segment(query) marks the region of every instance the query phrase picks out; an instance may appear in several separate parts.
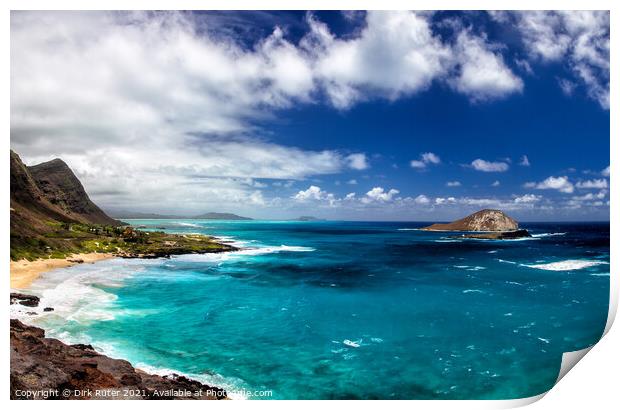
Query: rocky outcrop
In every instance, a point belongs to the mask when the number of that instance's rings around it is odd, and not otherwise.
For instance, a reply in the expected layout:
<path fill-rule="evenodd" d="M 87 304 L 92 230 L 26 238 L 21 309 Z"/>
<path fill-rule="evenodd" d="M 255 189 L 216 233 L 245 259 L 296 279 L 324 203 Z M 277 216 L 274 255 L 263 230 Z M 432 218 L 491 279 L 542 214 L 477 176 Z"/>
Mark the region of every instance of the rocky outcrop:
<path fill-rule="evenodd" d="M 446 231 L 475 231 L 498 232 L 514 231 L 518 230 L 519 226 L 516 220 L 512 219 L 503 212 L 499 210 L 495 210 L 485 209 L 453 222 L 444 224 L 440 223 L 431 225 L 421 229 L 425 230 Z"/>
<path fill-rule="evenodd" d="M 110 358 L 95 351 L 91 345 L 80 344 L 68 345 L 56 339 L 46 338 L 44 330 L 24 324 L 13 318 L 10 323 L 10 399 L 206 399 L 218 399 L 227 398 L 224 389 L 208 386 L 180 375 L 161 376 L 149 374 L 134 368 L 128 361 Z"/>
<path fill-rule="evenodd" d="M 40 299 L 39 297 L 32 295 L 25 294 L 12 292 L 10 295 L 10 305 L 18 304 L 29 307 L 36 307 L 39 305 Z"/>
<path fill-rule="evenodd" d="M 65 162 L 60 159 L 56 159 L 29 167 L 28 170 L 47 200 L 59 208 L 69 217 L 79 222 L 85 223 L 107 225 L 120 225 L 120 222 L 111 218 L 107 215 L 96 205 L 91 201 L 82 184 Z"/>
<path fill-rule="evenodd" d="M 498 232 L 491 232 L 471 234 L 464 234 L 460 236 L 455 236 L 455 238 L 485 239 L 499 240 L 516 239 L 530 237 L 532 237 L 526 229 L 519 229 L 514 231 Z"/>
<path fill-rule="evenodd" d="M 10 151 L 10 191 L 11 213 L 11 229 L 18 228 L 13 222 L 24 220 L 24 224 L 35 222 L 51 221 L 113 225 L 120 225 L 120 222 L 109 217 L 91 201 L 79 180 L 67 165 L 62 160 L 57 159 L 30 167 L 26 166 L 14 151 Z M 33 229 L 37 228 L 36 223 Z"/>

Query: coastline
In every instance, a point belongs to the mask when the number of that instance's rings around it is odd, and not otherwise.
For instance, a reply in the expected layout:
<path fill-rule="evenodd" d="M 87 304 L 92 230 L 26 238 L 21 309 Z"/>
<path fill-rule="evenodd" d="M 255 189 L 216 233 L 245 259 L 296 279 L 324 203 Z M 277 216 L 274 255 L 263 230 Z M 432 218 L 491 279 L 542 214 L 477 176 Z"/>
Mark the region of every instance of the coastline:
<path fill-rule="evenodd" d="M 13 399 L 41 399 L 45 397 L 13 397 L 15 391 L 27 387 L 35 390 L 44 385 L 56 386 L 55 391 L 59 392 L 60 380 L 68 377 L 73 379 L 82 377 L 73 377 L 76 368 L 94 366 L 95 375 L 89 371 L 86 378 L 76 387 L 100 391 L 104 390 L 113 393 L 112 397 L 118 399 L 182 399 L 215 400 L 235 398 L 228 395 L 226 387 L 209 382 L 205 383 L 200 378 L 177 371 L 163 372 L 136 367 L 122 357 L 108 356 L 109 352 L 95 350 L 91 345 L 73 344 L 61 338 L 46 337 L 43 329 L 33 326 L 29 320 L 23 320 L 30 316 L 42 315 L 39 297 L 30 294 L 31 285 L 44 273 L 57 269 L 62 269 L 84 263 L 93 264 L 100 261 L 116 258 L 135 259 L 150 259 L 157 256 L 149 254 L 136 254 L 97 252 L 73 253 L 65 258 L 41 258 L 31 261 L 24 259 L 10 262 L 11 294 L 11 304 L 21 305 L 29 310 L 26 317 L 15 318 L 11 314 L 11 360 L 16 359 L 15 363 L 30 359 L 36 359 L 42 366 L 34 377 L 25 370 L 16 365 L 11 367 L 11 393 Z M 210 249 L 205 252 L 193 249 L 184 254 L 230 252 L 238 249 L 216 239 L 215 244 L 221 245 L 223 249 Z M 49 365 L 48 361 L 29 351 L 36 346 L 45 349 L 49 355 L 55 355 L 56 364 Z M 125 394 L 132 391 L 142 391 L 137 397 L 130 397 Z M 45 306 L 43 312 L 54 311 L 55 306 Z M 27 344 L 21 337 L 20 333 L 28 336 Z M 62 399 L 77 399 L 78 397 L 69 396 Z M 108 380 L 101 385 L 102 378 Z M 63 372 L 66 376 L 57 376 Z"/>
<path fill-rule="evenodd" d="M 226 390 L 218 387 L 211 386 L 175 373 L 163 376 L 146 372 L 133 366 L 126 360 L 112 358 L 98 352 L 90 344 L 67 344 L 57 339 L 46 337 L 44 329 L 25 324 L 16 319 L 10 319 L 11 361 L 11 399 L 63 399 L 67 400 L 82 399 L 168 399 L 219 400 L 228 398 Z M 33 360 L 38 366 L 32 366 Z"/>
<path fill-rule="evenodd" d="M 41 274 L 55 269 L 68 267 L 83 263 L 92 263 L 116 257 L 110 253 L 101 253 L 94 252 L 90 253 L 81 253 L 75 254 L 63 259 L 38 259 L 30 261 L 24 259 L 16 261 L 10 260 L 10 285 L 11 289 L 28 289 L 33 282 L 41 276 Z"/>

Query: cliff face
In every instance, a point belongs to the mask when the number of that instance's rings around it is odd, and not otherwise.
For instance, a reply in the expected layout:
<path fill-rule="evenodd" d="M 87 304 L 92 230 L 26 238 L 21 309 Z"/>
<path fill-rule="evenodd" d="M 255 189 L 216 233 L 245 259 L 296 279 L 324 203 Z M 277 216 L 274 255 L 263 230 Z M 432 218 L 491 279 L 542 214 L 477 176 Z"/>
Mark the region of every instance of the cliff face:
<path fill-rule="evenodd" d="M 10 155 L 10 192 L 11 214 L 11 234 L 31 235 L 48 231 L 49 227 L 46 222 L 53 221 L 113 225 L 120 225 L 120 222 L 109 217 L 91 201 L 80 182 L 67 165 L 62 161 L 58 159 L 31 167 L 25 166 L 17 154 L 11 150 Z"/>
<path fill-rule="evenodd" d="M 109 358 L 96 352 L 90 345 L 67 345 L 56 339 L 46 338 L 44 330 L 24 324 L 13 318 L 10 323 L 10 399 L 189 399 L 226 399 L 226 393 L 223 389 L 212 387 L 179 375 L 161 376 L 148 374 L 135 368 L 127 361 Z M 43 392 L 50 395 L 46 397 L 24 397 L 27 392 Z M 84 394 L 76 394 L 76 392 L 91 392 L 92 395 Z"/>
<path fill-rule="evenodd" d="M 54 160 L 28 167 L 28 171 L 47 200 L 62 210 L 68 216 L 76 221 L 94 224 L 113 225 L 119 225 L 118 221 L 111 218 L 107 215 L 91 201 L 82 184 L 65 162 L 59 159 Z"/>
<path fill-rule="evenodd" d="M 501 211 L 495 210 L 485 209 L 453 222 L 444 224 L 434 224 L 421 229 L 428 230 L 455 231 L 497 231 L 497 232 L 518 230 L 519 226 L 517 222 Z"/>
<path fill-rule="evenodd" d="M 118 226 L 122 223 L 109 217 L 91 201 L 80 182 L 67 165 L 62 160 L 55 160 L 32 167 L 27 167 L 16 153 L 11 150 L 10 155 L 10 230 L 11 258 L 16 259 L 45 254 L 52 250 L 69 251 L 75 247 L 57 233 L 59 224 L 64 223 L 97 224 Z M 73 233 L 69 232 L 69 240 Z"/>

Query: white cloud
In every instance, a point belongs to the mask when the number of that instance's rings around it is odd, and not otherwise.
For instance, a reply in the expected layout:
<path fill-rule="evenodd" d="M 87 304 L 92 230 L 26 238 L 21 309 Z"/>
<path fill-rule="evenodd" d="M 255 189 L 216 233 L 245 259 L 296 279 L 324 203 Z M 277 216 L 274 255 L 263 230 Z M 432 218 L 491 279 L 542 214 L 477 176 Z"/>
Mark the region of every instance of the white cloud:
<path fill-rule="evenodd" d="M 312 185 L 308 189 L 304 190 L 300 190 L 298 193 L 293 196 L 293 199 L 303 201 L 311 199 L 320 200 L 326 197 L 327 193 L 317 186 Z"/>
<path fill-rule="evenodd" d="M 606 179 L 592 179 L 594 180 L 579 181 L 576 185 L 577 188 L 586 189 L 607 189 L 608 187 L 608 183 Z"/>
<path fill-rule="evenodd" d="M 334 195 L 323 190 L 319 186 L 311 185 L 307 190 L 301 190 L 296 194 L 291 197 L 297 201 L 303 202 L 310 201 L 326 201 L 330 206 L 334 206 L 336 204 L 337 200 Z"/>
<path fill-rule="evenodd" d="M 356 194 L 354 193 L 348 193 L 345 197 L 346 200 L 353 200 L 356 196 Z"/>
<path fill-rule="evenodd" d="M 426 196 L 422 194 L 420 195 L 418 195 L 414 200 L 415 203 L 425 205 L 423 204 L 428 204 L 430 203 L 430 199 Z"/>
<path fill-rule="evenodd" d="M 610 41 L 609 36 L 610 28 L 609 11 L 525 11 L 523 12 L 505 13 L 501 16 L 507 22 L 515 24 L 530 55 L 545 62 L 567 62 L 575 77 L 585 85 L 590 97 L 599 102 L 603 108 L 609 109 L 609 69 Z M 560 81 L 560 86 L 565 94 L 572 94 L 574 87 L 573 82 Z"/>
<path fill-rule="evenodd" d="M 352 185 L 357 185 L 358 183 L 356 179 L 352 179 L 348 181 L 347 180 L 347 184 Z"/>
<path fill-rule="evenodd" d="M 349 167 L 355 170 L 364 170 L 368 168 L 369 166 L 368 164 L 366 155 L 362 153 L 356 153 L 347 156 L 346 159 L 348 162 Z"/>
<path fill-rule="evenodd" d="M 538 195 L 530 194 L 526 194 L 515 198 L 514 201 L 516 203 L 532 203 L 540 201 L 542 197 Z"/>
<path fill-rule="evenodd" d="M 368 11 L 366 19 L 366 27 L 353 39 L 340 39 L 333 35 L 327 26 L 312 16 L 307 19 L 312 31 L 304 40 L 303 44 L 315 60 L 315 73 L 325 90 L 333 105 L 339 108 L 347 108 L 372 94 L 393 100 L 403 95 L 408 95 L 428 88 L 433 80 L 446 74 L 450 63 L 451 51 L 438 37 L 434 36 L 425 15 L 409 12 Z"/>
<path fill-rule="evenodd" d="M 583 205 L 602 206 L 604 203 L 600 201 L 606 198 L 608 191 L 606 190 L 602 190 L 597 193 L 589 193 L 584 195 L 578 196 L 573 196 L 569 202 L 569 206 L 577 208 Z M 588 204 L 587 201 L 595 201 Z"/>
<path fill-rule="evenodd" d="M 459 64 L 459 75 L 455 78 L 450 80 L 451 85 L 460 92 L 467 95 L 474 101 L 502 98 L 510 94 L 519 93 L 523 90 L 523 81 L 507 67 L 501 54 L 494 45 L 488 43 L 485 37 L 474 36 L 469 30 L 464 30 L 458 35 L 455 50 L 456 58 Z"/>
<path fill-rule="evenodd" d="M 494 162 L 488 161 L 481 159 L 477 159 L 472 161 L 471 165 L 475 170 L 485 172 L 504 172 L 509 169 L 509 165 L 504 162 Z"/>
<path fill-rule="evenodd" d="M 498 180 L 494 181 L 491 185 L 493 187 L 497 187 L 501 185 L 500 181 Z"/>
<path fill-rule="evenodd" d="M 459 181 L 448 181 L 446 184 L 447 187 L 457 187 L 461 186 L 461 182 Z"/>
<path fill-rule="evenodd" d="M 427 152 L 421 154 L 422 161 L 426 163 L 439 164 L 441 161 L 439 157 L 435 154 L 431 152 Z"/>
<path fill-rule="evenodd" d="M 352 37 L 334 36 L 324 24 L 309 16 L 311 31 L 298 44 L 288 40 L 285 30 L 277 27 L 251 45 L 237 43 L 189 13 L 149 12 L 12 12 L 11 23 L 11 144 L 29 164 L 61 156 L 76 172 L 96 202 L 106 207 L 133 208 L 137 202 L 161 207 L 202 210 L 231 204 L 268 206 L 271 202 L 258 179 L 280 179 L 282 188 L 290 188 L 293 181 L 353 169 L 367 169 L 370 165 L 365 153 L 344 154 L 335 150 L 314 151 L 272 142 L 258 125 L 275 116 L 280 109 L 325 101 L 341 110 L 361 101 L 377 98 L 392 100 L 424 91 L 435 82 L 446 84 L 476 101 L 500 97 L 522 91 L 522 81 L 507 68 L 499 46 L 463 28 L 447 39 L 434 34 L 429 13 L 393 12 L 368 12 L 363 28 Z M 571 42 L 572 68 L 585 81 L 598 73 L 592 67 L 604 67 L 606 43 L 598 37 L 578 35 L 583 40 Z M 562 18 L 570 32 L 592 32 L 593 23 L 584 15 Z M 438 156 L 430 152 L 411 162 L 412 167 L 424 167 L 441 162 Z M 320 189 L 318 195 L 326 202 L 337 200 Z"/>
<path fill-rule="evenodd" d="M 523 166 L 528 167 L 531 165 L 527 156 L 528 155 L 523 155 L 519 164 L 519 165 Z"/>
<path fill-rule="evenodd" d="M 439 156 L 431 152 L 420 153 L 420 160 L 412 160 L 410 163 L 410 167 L 418 169 L 424 169 L 429 164 L 438 164 L 442 162 Z"/>
<path fill-rule="evenodd" d="M 375 187 L 367 192 L 365 197 L 361 201 L 367 203 L 372 201 L 387 202 L 392 201 L 394 196 L 398 194 L 400 190 L 392 189 L 386 191 L 381 187 Z"/>
<path fill-rule="evenodd" d="M 525 184 L 525 188 L 546 189 L 550 189 L 557 190 L 564 193 L 572 193 L 574 190 L 574 186 L 569 180 L 567 176 L 563 176 L 557 177 L 550 176 L 543 181 L 538 183 L 530 182 Z"/>
<path fill-rule="evenodd" d="M 456 199 L 453 197 L 444 198 L 442 197 L 439 197 L 435 198 L 435 203 L 436 205 L 440 205 L 456 203 Z"/>
<path fill-rule="evenodd" d="M 604 177 L 609 177 L 610 175 L 610 166 L 607 166 L 606 168 L 601 171 L 601 175 L 606 176 Z"/>

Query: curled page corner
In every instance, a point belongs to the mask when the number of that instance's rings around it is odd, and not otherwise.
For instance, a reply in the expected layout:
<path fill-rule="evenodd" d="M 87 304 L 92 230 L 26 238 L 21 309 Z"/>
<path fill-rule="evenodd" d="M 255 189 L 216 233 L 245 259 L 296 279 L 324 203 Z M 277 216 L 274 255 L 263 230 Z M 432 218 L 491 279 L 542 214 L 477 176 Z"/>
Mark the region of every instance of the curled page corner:
<path fill-rule="evenodd" d="M 561 365 L 558 376 L 555 383 L 556 384 L 586 355 L 591 349 L 592 349 L 594 345 L 580 350 L 569 352 L 565 352 L 562 357 Z"/>

